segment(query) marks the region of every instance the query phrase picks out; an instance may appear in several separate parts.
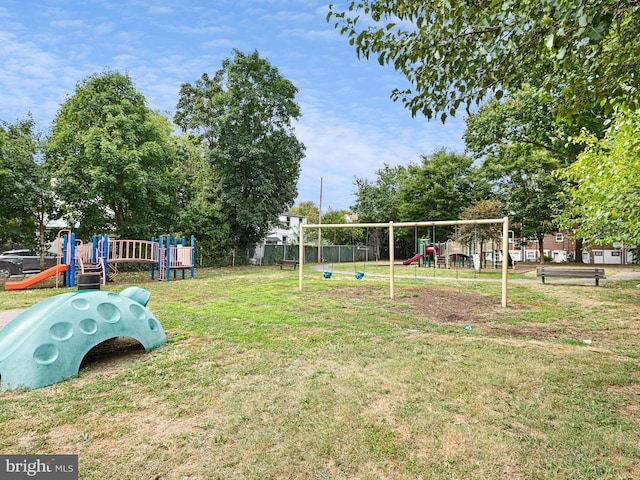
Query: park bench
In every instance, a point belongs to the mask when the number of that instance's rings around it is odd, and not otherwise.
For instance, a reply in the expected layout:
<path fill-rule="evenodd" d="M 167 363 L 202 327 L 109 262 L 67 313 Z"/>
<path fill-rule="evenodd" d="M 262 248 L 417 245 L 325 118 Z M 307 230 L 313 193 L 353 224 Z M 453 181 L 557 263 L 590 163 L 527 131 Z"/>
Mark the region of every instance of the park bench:
<path fill-rule="evenodd" d="M 601 268 L 583 267 L 585 268 L 562 268 L 541 266 L 536 269 L 536 276 L 541 278 L 543 283 L 545 283 L 545 278 L 550 277 L 575 278 L 591 278 L 595 280 L 595 285 L 599 286 L 599 280 L 605 278 L 605 270 Z"/>
<path fill-rule="evenodd" d="M 295 270 L 299 263 L 297 260 L 279 260 L 275 263 L 280 266 L 281 270 L 285 266 L 289 266 L 293 268 Z"/>

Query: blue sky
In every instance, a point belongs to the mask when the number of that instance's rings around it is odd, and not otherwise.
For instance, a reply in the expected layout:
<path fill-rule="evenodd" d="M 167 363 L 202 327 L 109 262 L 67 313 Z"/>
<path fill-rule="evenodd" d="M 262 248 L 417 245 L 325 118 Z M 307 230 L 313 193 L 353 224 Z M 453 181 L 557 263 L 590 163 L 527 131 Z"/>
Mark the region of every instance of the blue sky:
<path fill-rule="evenodd" d="M 421 155 L 428 155 L 442 147 L 462 153 L 464 121 L 460 115 L 443 125 L 438 121 L 411 117 L 410 112 L 390 99 L 391 89 L 406 86 L 406 81 L 390 67 L 380 67 L 376 60 L 358 60 L 353 47 L 326 20 L 329 0 L 237 0 L 233 1 L 159 0 L 102 1 L 80 0 L 4 0 L 0 5 L 0 119 L 12 123 L 31 112 L 39 130 L 46 131 L 66 97 L 73 94 L 76 84 L 94 73 L 110 70 L 128 74 L 151 108 L 172 116 L 181 84 L 195 81 L 205 72 L 212 74 L 220 68 L 222 60 L 231 56 L 234 48 L 246 53 L 256 50 L 300 89 L 297 98 L 303 115 L 295 127 L 296 136 L 306 145 L 306 158 L 302 160 L 297 202 L 309 200 L 319 203 L 320 177 L 323 181 L 323 210 L 348 208 L 354 203 L 355 178 L 375 179 L 375 171 L 385 165 L 417 163 Z"/>

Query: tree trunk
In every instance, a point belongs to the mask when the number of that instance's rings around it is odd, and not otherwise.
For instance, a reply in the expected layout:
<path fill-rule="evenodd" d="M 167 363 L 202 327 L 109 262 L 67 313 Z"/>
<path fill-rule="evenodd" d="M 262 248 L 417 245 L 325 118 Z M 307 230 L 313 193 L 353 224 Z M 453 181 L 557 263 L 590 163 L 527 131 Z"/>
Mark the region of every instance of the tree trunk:
<path fill-rule="evenodd" d="M 575 244 L 574 261 L 576 263 L 583 263 L 582 252 L 583 246 L 583 242 L 582 238 L 580 238 L 575 240 Z"/>
<path fill-rule="evenodd" d="M 39 214 L 37 217 L 38 224 L 39 242 L 40 257 L 39 261 L 40 265 L 40 269 L 42 272 L 45 268 L 45 249 L 46 245 L 45 230 L 44 215 Z"/>
<path fill-rule="evenodd" d="M 544 265 L 545 264 L 544 251 L 544 243 L 543 245 L 544 239 L 544 233 L 540 234 L 536 232 L 536 237 L 538 241 L 538 250 L 540 258 L 540 265 Z"/>

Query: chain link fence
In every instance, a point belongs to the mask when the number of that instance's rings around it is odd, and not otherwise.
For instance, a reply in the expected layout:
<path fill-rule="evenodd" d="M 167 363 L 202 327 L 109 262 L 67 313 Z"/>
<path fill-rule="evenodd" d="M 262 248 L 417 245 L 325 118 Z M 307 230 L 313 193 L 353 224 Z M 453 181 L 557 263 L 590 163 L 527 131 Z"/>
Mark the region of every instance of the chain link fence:
<path fill-rule="evenodd" d="M 371 261 L 376 260 L 373 247 L 342 245 L 332 245 L 330 246 L 320 246 L 320 255 L 318 255 L 318 246 L 304 246 L 304 263 L 345 263 L 357 261 Z M 280 260 L 299 260 L 299 247 L 296 245 L 266 245 L 256 249 L 252 257 L 250 258 L 249 263 L 257 265 L 274 265 Z"/>

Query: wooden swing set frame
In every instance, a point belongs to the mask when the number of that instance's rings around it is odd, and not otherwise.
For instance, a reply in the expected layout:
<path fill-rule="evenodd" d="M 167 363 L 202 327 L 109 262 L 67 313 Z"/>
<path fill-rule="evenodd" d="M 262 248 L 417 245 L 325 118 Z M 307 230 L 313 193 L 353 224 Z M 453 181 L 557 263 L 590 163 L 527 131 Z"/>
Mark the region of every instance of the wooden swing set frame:
<path fill-rule="evenodd" d="M 506 260 L 508 253 L 508 242 L 509 220 L 507 216 L 500 219 L 486 219 L 443 221 L 372 223 L 329 224 L 301 224 L 299 230 L 299 291 L 303 291 L 304 253 L 304 231 L 308 229 L 319 229 L 321 234 L 321 229 L 338 228 L 389 228 L 389 250 L 390 260 L 389 264 L 390 290 L 390 298 L 395 299 L 395 286 L 394 277 L 395 273 L 394 256 L 394 228 L 432 226 L 470 225 L 503 224 L 502 245 L 503 250 L 502 273 L 502 293 L 501 304 L 503 308 L 507 308 L 507 293 L 508 263 Z"/>

